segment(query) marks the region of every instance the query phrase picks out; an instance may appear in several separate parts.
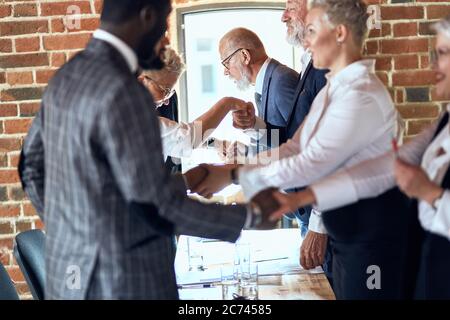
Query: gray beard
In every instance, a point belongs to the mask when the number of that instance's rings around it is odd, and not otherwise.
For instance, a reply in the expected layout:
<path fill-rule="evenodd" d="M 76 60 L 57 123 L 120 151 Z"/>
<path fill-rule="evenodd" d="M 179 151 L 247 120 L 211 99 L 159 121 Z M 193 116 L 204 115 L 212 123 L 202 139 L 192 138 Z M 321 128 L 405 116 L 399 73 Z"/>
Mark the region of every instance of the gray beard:
<path fill-rule="evenodd" d="M 241 75 L 241 79 L 236 81 L 236 85 L 239 91 L 246 91 L 250 86 L 251 84 L 250 77 L 248 73 L 245 69 L 241 69 L 240 71 Z"/>
<path fill-rule="evenodd" d="M 303 33 L 304 35 L 304 26 L 300 23 L 295 23 L 297 24 L 293 24 L 293 32 L 291 33 L 288 32 L 286 36 L 286 40 L 290 45 L 298 47 L 302 47 L 303 46 L 304 38 Z"/>

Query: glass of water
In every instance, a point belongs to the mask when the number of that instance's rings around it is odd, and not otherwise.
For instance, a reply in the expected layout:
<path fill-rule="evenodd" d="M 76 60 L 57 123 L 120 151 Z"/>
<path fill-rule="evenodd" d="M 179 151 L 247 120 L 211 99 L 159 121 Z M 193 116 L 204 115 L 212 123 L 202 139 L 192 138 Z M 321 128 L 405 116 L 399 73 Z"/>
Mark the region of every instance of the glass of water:
<path fill-rule="evenodd" d="M 246 265 L 242 266 L 240 277 L 240 296 L 248 300 L 258 300 L 258 264 L 254 263 L 249 263 Z"/>
<path fill-rule="evenodd" d="M 222 266 L 220 272 L 221 270 L 221 282 L 220 284 L 222 288 L 222 300 L 233 300 L 239 293 L 239 276 L 238 269 L 234 266 Z"/>

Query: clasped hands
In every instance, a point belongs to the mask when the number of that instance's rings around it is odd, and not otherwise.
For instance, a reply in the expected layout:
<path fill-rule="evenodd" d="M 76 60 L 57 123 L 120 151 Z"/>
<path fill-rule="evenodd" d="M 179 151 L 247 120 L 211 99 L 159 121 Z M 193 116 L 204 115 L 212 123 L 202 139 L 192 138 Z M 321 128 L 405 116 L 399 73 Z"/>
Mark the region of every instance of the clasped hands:
<path fill-rule="evenodd" d="M 187 189 L 194 193 L 199 194 L 208 198 L 212 197 L 213 193 L 219 191 L 231 183 L 231 170 L 237 167 L 237 165 L 212 165 L 202 164 L 185 173 L 184 178 L 186 183 Z M 268 188 L 256 194 L 250 201 L 248 205 L 253 215 L 253 220 L 257 221 L 252 224 L 251 228 L 262 230 L 271 229 L 275 228 L 278 219 L 273 216 L 273 212 L 280 212 L 280 204 L 274 197 L 275 188 Z"/>

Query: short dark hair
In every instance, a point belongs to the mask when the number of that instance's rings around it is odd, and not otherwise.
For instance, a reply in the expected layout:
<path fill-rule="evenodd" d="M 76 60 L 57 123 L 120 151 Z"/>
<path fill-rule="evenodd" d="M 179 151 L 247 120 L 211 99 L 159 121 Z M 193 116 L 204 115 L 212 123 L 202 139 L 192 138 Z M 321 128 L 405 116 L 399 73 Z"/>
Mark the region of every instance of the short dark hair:
<path fill-rule="evenodd" d="M 122 23 L 127 21 L 139 14 L 140 11 L 145 7 L 149 6 L 153 7 L 156 11 L 164 11 L 170 6 L 171 0 L 104 0 L 103 4 L 103 8 L 101 16 L 101 21 L 113 23 Z"/>

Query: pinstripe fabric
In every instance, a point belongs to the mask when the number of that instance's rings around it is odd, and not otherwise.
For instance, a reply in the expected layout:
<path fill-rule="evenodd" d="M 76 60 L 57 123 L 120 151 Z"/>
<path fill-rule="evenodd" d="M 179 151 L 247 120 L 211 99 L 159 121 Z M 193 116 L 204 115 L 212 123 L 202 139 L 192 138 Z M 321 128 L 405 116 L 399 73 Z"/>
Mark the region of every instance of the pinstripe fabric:
<path fill-rule="evenodd" d="M 150 94 L 132 75 L 123 58 L 114 48 L 101 40 L 93 39 L 85 50 L 61 68 L 52 80 L 43 96 L 41 108 L 32 125 L 23 147 L 19 170 L 24 189 L 46 224 L 46 299 L 178 299 L 173 264 L 174 260 L 173 233 L 179 233 L 233 241 L 237 239 L 246 217 L 246 209 L 240 206 L 207 205 L 187 199 L 183 180 L 178 176 L 173 178 L 164 168 L 158 123 Z M 73 280 L 79 267 L 80 272 L 79 283 Z"/>

